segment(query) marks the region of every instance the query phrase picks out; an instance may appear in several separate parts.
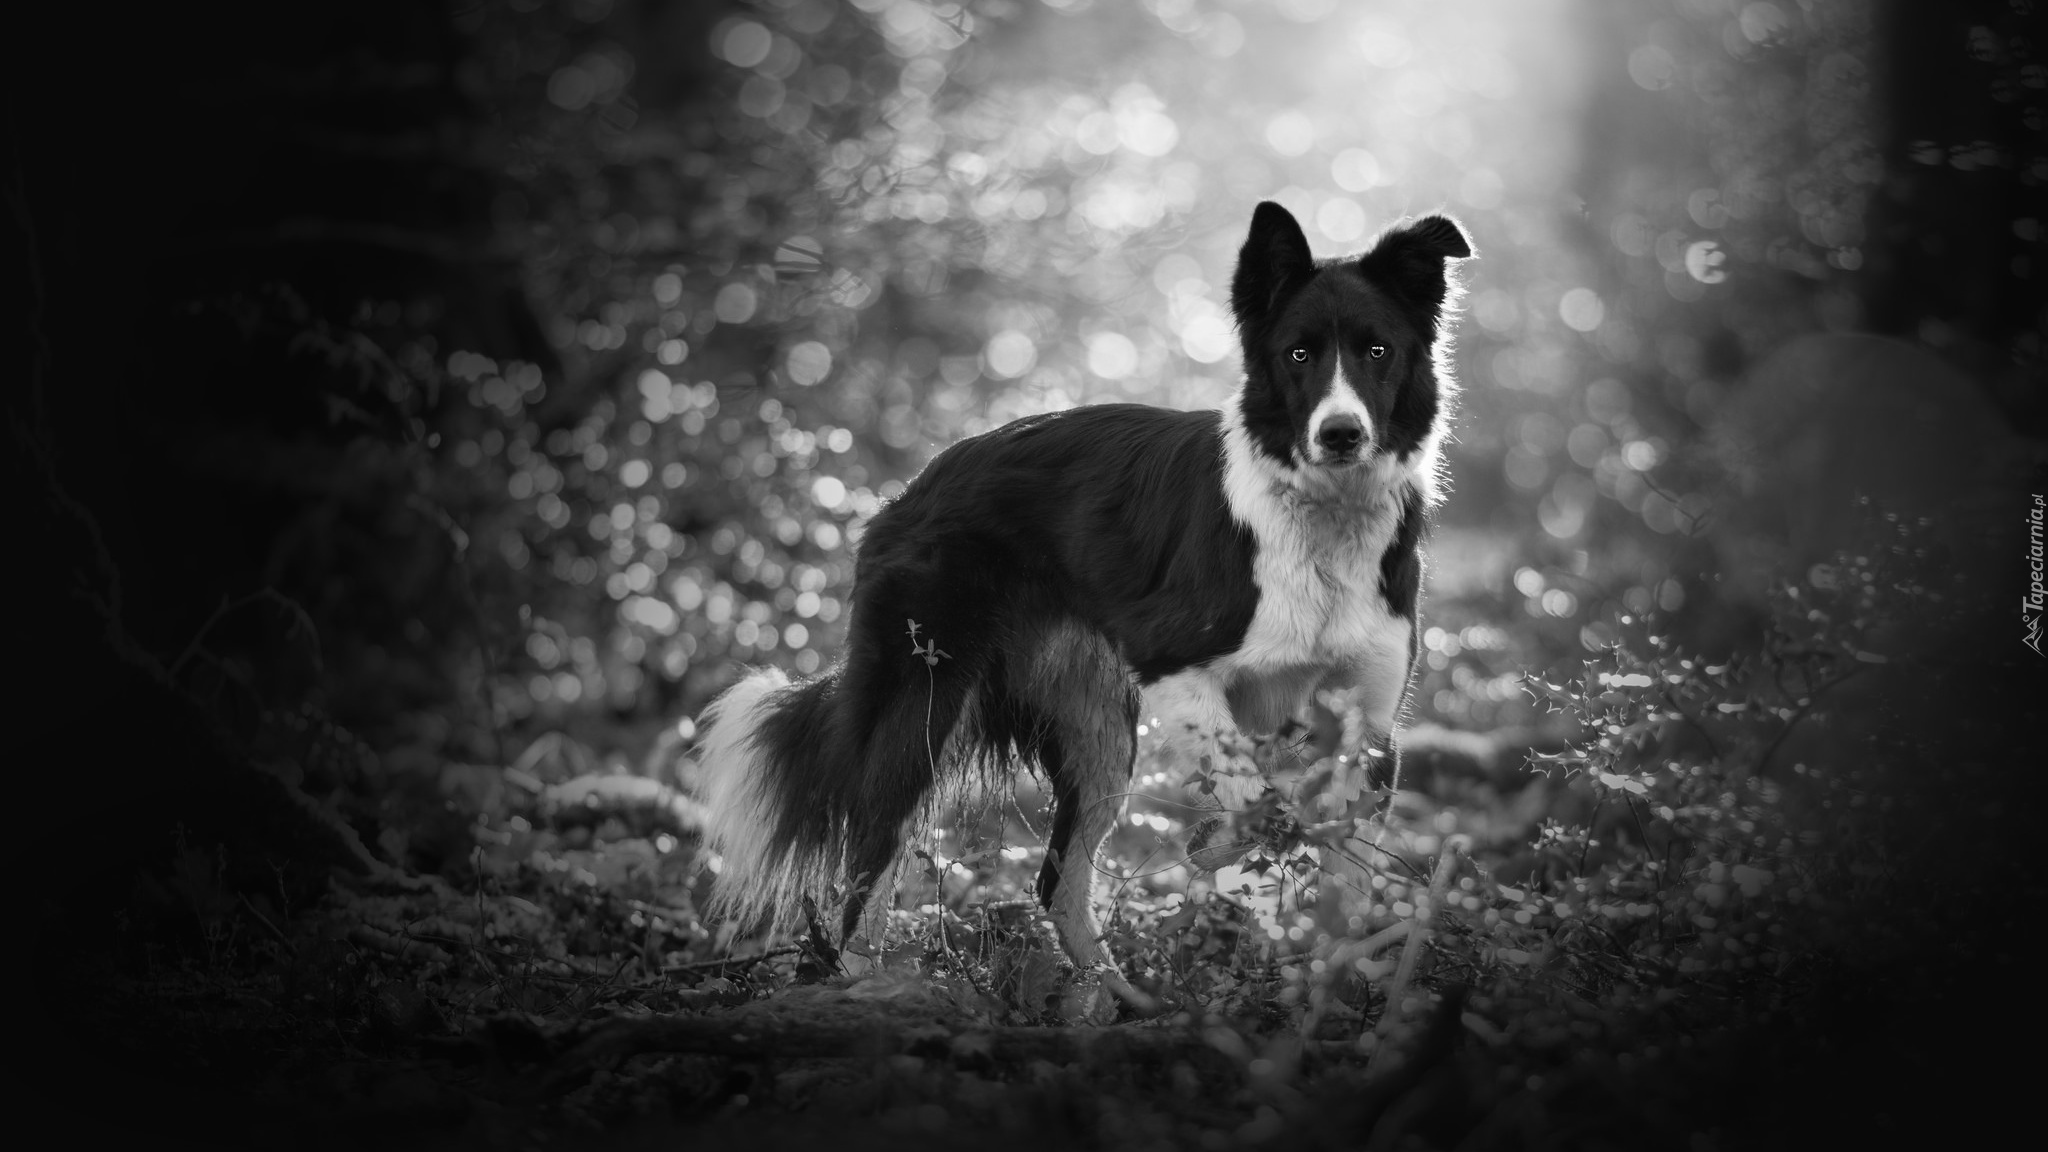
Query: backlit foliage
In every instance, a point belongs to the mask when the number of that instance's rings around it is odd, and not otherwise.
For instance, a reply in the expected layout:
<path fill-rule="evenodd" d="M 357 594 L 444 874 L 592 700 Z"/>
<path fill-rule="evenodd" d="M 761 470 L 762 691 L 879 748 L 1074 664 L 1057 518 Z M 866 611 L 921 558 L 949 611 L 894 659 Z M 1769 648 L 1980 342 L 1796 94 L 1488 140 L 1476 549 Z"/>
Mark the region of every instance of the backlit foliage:
<path fill-rule="evenodd" d="M 774 0 L 673 31 L 597 1 L 478 13 L 480 82 L 519 94 L 502 116 L 512 180 L 495 208 L 526 260 L 563 376 L 457 352 L 442 359 L 470 404 L 448 414 L 441 446 L 451 487 L 475 487 L 477 562 L 504 567 L 494 586 L 522 604 L 524 634 L 500 637 L 491 677 L 498 721 L 547 725 L 595 706 L 642 715 L 690 711 L 730 677 L 730 660 L 816 671 L 836 648 L 855 544 L 865 519 L 939 446 L 1032 411 L 1116 398 L 1182 406 L 1219 403 L 1230 389 L 1236 355 L 1223 289 L 1251 202 L 1273 196 L 1302 217 L 1319 252 L 1342 252 L 1401 215 L 1448 208 L 1468 220 L 1481 248 L 1458 338 L 1465 399 L 1431 597 L 1438 605 L 1419 714 L 1463 726 L 1527 721 L 1510 670 L 1607 644 L 1616 612 L 1680 611 L 1697 587 L 1704 430 L 1735 373 L 1791 333 L 1853 324 L 1861 206 L 1880 169 L 1867 122 L 1868 23 L 1856 4 L 1442 5 L 1148 0 L 1147 4 Z M 665 105 L 649 94 L 673 91 L 670 31 L 711 71 L 698 93 Z M 1590 108 L 1596 134 L 1618 133 L 1628 148 L 1597 147 L 1578 127 Z"/>

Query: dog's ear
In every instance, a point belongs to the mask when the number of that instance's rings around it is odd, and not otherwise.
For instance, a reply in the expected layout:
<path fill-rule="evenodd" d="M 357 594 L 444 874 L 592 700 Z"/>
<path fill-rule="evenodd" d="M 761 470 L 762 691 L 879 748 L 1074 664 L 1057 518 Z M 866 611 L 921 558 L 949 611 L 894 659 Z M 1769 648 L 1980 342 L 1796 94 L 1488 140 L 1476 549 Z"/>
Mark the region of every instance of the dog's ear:
<path fill-rule="evenodd" d="M 1432 215 L 1386 232 L 1358 261 L 1365 276 L 1426 311 L 1433 320 L 1441 312 L 1448 290 L 1447 261 L 1470 258 L 1474 253 L 1466 231 L 1454 220 L 1443 215 Z"/>
<path fill-rule="evenodd" d="M 1247 238 L 1241 248 L 1232 284 L 1232 308 L 1242 328 L 1249 331 L 1268 315 L 1283 293 L 1307 280 L 1314 273 L 1314 264 L 1305 235 L 1294 216 L 1279 204 L 1267 200 L 1256 207 Z"/>

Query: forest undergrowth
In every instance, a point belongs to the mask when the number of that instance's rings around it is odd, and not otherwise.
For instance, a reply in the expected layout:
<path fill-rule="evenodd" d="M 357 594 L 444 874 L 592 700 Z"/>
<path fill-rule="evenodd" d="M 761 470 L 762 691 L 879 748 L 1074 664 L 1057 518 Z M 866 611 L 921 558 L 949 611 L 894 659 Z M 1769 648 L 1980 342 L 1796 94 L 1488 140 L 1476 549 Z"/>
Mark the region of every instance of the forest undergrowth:
<path fill-rule="evenodd" d="M 1761 647 L 1717 660 L 1683 649 L 1650 619 L 1618 618 L 1618 641 L 1569 670 L 1525 682 L 1568 739 L 1491 763 L 1426 728 L 1411 736 L 1408 775 L 1380 829 L 1325 817 L 1301 782 L 1327 778 L 1295 748 L 1262 748 L 1277 786 L 1214 830 L 1197 865 L 1177 846 L 1197 823 L 1201 774 L 1143 755 L 1126 830 L 1112 840 L 1110 946 L 1149 1005 L 1121 1003 L 1066 963 L 1027 894 L 1040 857 L 1034 783 L 969 805 L 911 846 L 880 944 L 843 954 L 816 930 L 792 940 L 749 938 L 700 916 L 709 881 L 680 723 L 631 764 L 556 735 L 535 740 L 508 764 L 376 765 L 339 729 L 299 713 L 274 718 L 317 762 L 352 765 L 361 795 L 388 797 L 372 864 L 312 884 L 251 884 L 224 846 L 194 835 L 177 843 L 168 885 L 141 876 L 105 962 L 73 977 L 100 985 L 85 1001 L 158 1084 L 204 1075 L 213 1090 L 163 1107 L 218 1109 L 188 1122 L 254 1137 L 346 1145 L 371 1134 L 405 1143 L 564 1143 L 638 1133 L 796 1141 L 994 1140 L 1099 1147 L 1754 1147 L 1893 1130 L 1969 1055 L 1943 1039 L 1989 1005 L 2023 953 L 2009 934 L 2033 882 L 2004 863 L 2031 816 L 2014 806 L 2009 741 L 2031 712 L 2024 685 L 1967 656 L 1971 590 L 1927 583 L 1941 557 L 1912 526 L 1870 514 L 1887 539 L 1778 585 Z M 1303 904 L 1319 852 L 1334 845 L 1361 859 L 1371 880 L 1343 937 L 1319 935 Z M 433 840 L 433 871 L 374 861 L 423 858 Z"/>

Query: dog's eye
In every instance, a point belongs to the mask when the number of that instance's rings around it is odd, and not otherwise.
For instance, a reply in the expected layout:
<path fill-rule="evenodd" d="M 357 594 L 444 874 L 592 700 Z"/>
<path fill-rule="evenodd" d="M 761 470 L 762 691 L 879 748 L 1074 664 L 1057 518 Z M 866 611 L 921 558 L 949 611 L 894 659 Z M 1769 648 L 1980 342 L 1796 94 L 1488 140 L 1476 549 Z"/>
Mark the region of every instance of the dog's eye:
<path fill-rule="evenodd" d="M 1387 352 L 1386 346 L 1380 345 L 1374 345 L 1369 347 L 1368 352 L 1369 356 L 1374 359 L 1379 359 L 1384 357 Z"/>
<path fill-rule="evenodd" d="M 1308 350 L 1304 348 L 1298 347 L 1290 350 L 1289 355 L 1291 360 L 1296 363 L 1305 363 L 1309 358 Z"/>

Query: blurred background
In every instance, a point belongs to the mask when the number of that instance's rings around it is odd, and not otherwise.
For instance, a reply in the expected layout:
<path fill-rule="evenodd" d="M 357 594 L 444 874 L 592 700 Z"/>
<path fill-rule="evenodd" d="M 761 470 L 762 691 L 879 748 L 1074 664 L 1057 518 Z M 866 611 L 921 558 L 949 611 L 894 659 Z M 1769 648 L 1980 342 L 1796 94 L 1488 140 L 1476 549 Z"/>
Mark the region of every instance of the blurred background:
<path fill-rule="evenodd" d="M 2008 489 L 2042 444 L 2044 73 L 2038 17 L 2026 0 L 1867 3 L 1856 0 L 757 0 L 379 0 L 96 15 L 41 9 L 16 43 L 5 236 L 18 393 L 9 400 L 22 552 L 34 763 L 94 762 L 116 843 L 163 844 L 166 812 L 226 827 L 216 776 L 169 767 L 185 759 L 281 764 L 386 858 L 431 870 L 467 858 L 467 814 L 446 814 L 468 767 L 664 774 L 650 756 L 746 664 L 815 672 L 837 651 L 862 526 L 936 450 L 1020 415 L 1104 400 L 1215 406 L 1238 373 L 1225 285 L 1253 204 L 1277 198 L 1301 219 L 1319 256 L 1350 251 L 1405 215 L 1447 210 L 1477 239 L 1456 346 L 1462 397 L 1428 580 L 1415 725 L 1530 741 L 1544 722 L 1523 677 L 1564 674 L 1645 619 L 1701 652 L 1735 654 L 1762 642 L 1767 593 L 1862 539 L 1852 501 L 1947 535 L 1951 574 L 2007 593 L 2025 583 Z"/>
<path fill-rule="evenodd" d="M 413 1061 L 429 1042 L 489 1050 L 489 1075 L 433 1065 L 506 1108 L 552 1108 L 532 1091 L 542 1029 L 611 1016 L 698 1011 L 787 985 L 795 951 L 757 962 L 702 908 L 696 812 L 678 790 L 697 711 L 750 664 L 806 674 L 838 652 L 863 526 L 938 450 L 1019 415 L 1124 399 L 1177 407 L 1216 405 L 1239 373 L 1226 301 L 1231 264 L 1254 204 L 1277 198 L 1302 221 L 1318 256 L 1359 248 L 1403 216 L 1448 211 L 1475 237 L 1455 350 L 1463 390 L 1424 586 L 1424 654 L 1406 727 L 1409 789 L 1359 933 L 1426 918 L 1418 879 L 1454 832 L 1472 837 L 1426 965 L 1429 987 L 1470 986 L 1464 1024 L 1482 1038 L 1446 1065 L 1443 1114 L 1500 1108 L 1495 1140 L 1699 1149 L 1731 1100 L 1808 1119 L 1755 1130 L 1797 1148 L 1911 1109 L 1950 1137 L 1982 1101 L 2022 1098 L 2022 1061 L 1987 1070 L 2026 1006 L 2039 861 L 2041 613 L 2030 568 L 2029 497 L 2043 493 L 2048 64 L 2037 0 L 304 0 L 147 6 L 17 4 L 10 14 L 3 151 L 11 783 L 2 835 L 60 1088 L 144 1094 L 66 1114 L 109 1124 L 299 1114 L 241 1110 L 250 1093 L 356 1109 L 378 1132 L 418 1122 L 417 1083 L 385 1093 L 369 1064 Z M 1112 944 L 1132 979 L 1244 1023 L 1252 1047 L 1223 1075 L 1172 1091 L 1078 1074 L 1009 1096 L 1027 1116 L 1092 1116 L 1072 1099 L 1157 1120 L 1147 1139 L 1277 1121 L 1261 1067 L 1294 1068 L 1309 945 L 1277 902 L 1221 899 L 1295 874 L 1256 856 L 1234 878 L 1185 868 L 1185 767 L 1146 751 L 1111 866 L 1139 876 L 1117 888 Z M 1049 945 L 984 955 L 980 974 L 919 951 L 1025 895 L 1044 818 L 1029 787 L 969 817 L 984 836 L 924 840 L 894 936 L 943 991 L 948 972 L 1010 997 L 983 1020 L 1068 1020 Z M 750 1059 L 648 1089 L 677 1118 L 789 1100 Z M 943 1062 L 924 1082 L 884 1069 L 873 1100 L 971 1101 Z"/>

